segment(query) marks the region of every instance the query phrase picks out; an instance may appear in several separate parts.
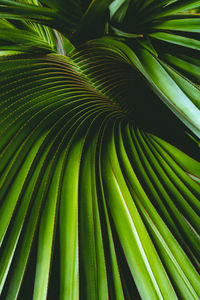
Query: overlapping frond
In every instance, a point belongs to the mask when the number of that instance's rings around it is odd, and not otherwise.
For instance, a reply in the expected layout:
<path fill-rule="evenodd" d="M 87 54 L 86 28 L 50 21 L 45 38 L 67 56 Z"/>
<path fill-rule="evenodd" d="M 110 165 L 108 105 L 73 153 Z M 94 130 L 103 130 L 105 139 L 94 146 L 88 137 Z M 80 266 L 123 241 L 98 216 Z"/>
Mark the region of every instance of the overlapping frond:
<path fill-rule="evenodd" d="M 199 52 L 200 48 L 199 35 L 199 26 L 200 18 L 199 14 L 183 14 L 182 11 L 200 6 L 198 1 L 191 1 L 187 2 L 179 1 L 148 1 L 143 2 L 121 1 L 121 6 L 111 6 L 111 30 L 114 34 L 125 38 L 128 44 L 137 55 L 146 73 L 145 76 L 154 90 L 168 106 L 199 138 L 200 134 L 199 101 L 200 97 L 199 80 Z M 181 73 L 186 69 L 187 73 Z M 191 64 L 194 60 L 194 66 Z M 182 70 L 180 74 L 180 66 Z"/>
<path fill-rule="evenodd" d="M 114 1 L 110 8 L 111 19 L 108 30 L 112 36 L 95 39 L 81 45 L 83 41 L 102 35 L 109 20 L 108 7 L 112 1 L 58 1 L 48 0 L 6 1 L 0 0 L 0 9 L 0 73 L 0 272 L 0 294 L 3 300 L 20 299 L 106 299 L 200 299 L 200 269 L 200 172 L 199 149 L 200 126 L 199 51 L 199 15 L 181 12 L 199 7 L 200 1 L 159 1 L 155 0 L 137 1 Z"/>
<path fill-rule="evenodd" d="M 118 259 L 120 242 L 136 285 L 141 297 L 167 297 L 170 291 L 172 299 L 186 293 L 197 296 L 198 271 L 199 244 L 198 239 L 199 183 L 190 177 L 199 177 L 199 163 L 194 161 L 195 170 L 191 169 L 189 173 L 176 157 L 176 149 L 137 128 L 137 104 L 139 94 L 134 95 L 134 82 L 141 85 L 143 80 L 118 53 L 114 53 L 93 47 L 74 54 L 70 60 L 56 54 L 34 59 L 23 55 L 2 60 L 1 65 L 1 197 L 1 231 L 2 257 L 0 270 L 1 274 L 1 288 L 5 287 L 5 297 L 15 299 L 21 286 L 28 260 L 35 260 L 31 250 L 35 240 L 37 251 L 35 278 L 30 284 L 34 290 L 34 299 L 42 299 L 46 297 L 52 263 L 56 251 L 60 251 L 60 266 L 56 265 L 56 272 L 60 272 L 60 299 L 76 299 L 80 296 L 86 299 L 115 297 L 119 293 L 120 297 L 128 298 L 124 281 L 132 280 L 130 274 L 127 280 L 126 267 Z M 190 158 L 185 156 L 186 165 L 190 165 Z M 126 79 L 127 72 L 132 73 L 132 78 Z M 116 234 L 119 240 L 116 245 Z M 132 99 L 127 100 L 131 93 Z"/>

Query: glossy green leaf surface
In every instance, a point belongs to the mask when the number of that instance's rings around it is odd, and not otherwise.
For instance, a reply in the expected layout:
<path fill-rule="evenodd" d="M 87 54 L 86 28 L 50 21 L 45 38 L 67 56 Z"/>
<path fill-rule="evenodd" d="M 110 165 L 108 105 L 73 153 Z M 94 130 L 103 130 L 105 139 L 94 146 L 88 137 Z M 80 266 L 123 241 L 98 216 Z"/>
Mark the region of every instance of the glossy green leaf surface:
<path fill-rule="evenodd" d="M 139 1 L 98 1 L 28 0 L 24 1 L 0 0 L 0 227 L 0 298 L 4 300 L 27 299 L 41 300 L 50 299 L 71 300 L 192 299 L 200 299 L 200 110 L 199 9 L 200 1 L 159 1 L 155 0 Z"/>

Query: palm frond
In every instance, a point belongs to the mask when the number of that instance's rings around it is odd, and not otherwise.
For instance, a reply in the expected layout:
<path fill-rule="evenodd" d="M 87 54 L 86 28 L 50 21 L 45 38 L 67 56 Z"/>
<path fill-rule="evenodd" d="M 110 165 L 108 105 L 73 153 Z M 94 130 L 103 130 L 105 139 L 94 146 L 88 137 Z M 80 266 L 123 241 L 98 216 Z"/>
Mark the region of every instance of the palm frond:
<path fill-rule="evenodd" d="M 198 270 L 198 231 L 199 187 L 198 182 L 194 182 L 191 176 L 199 176 L 199 168 L 195 162 L 197 170 L 188 173 L 162 145 L 162 140 L 154 141 L 154 137 L 136 129 L 137 123 L 130 120 L 132 115 L 126 101 L 127 82 L 122 72 L 133 71 L 127 63 L 119 54 L 106 50 L 101 51 L 94 47 L 93 51 L 83 50 L 73 55 L 71 60 L 58 55 L 51 55 L 35 59 L 23 56 L 2 61 L 1 118 L 1 197 L 2 201 L 1 214 L 1 237 L 2 249 L 1 272 L 2 284 L 8 284 L 8 297 L 16 298 L 21 284 L 34 239 L 37 239 L 38 246 L 34 290 L 34 299 L 43 299 L 47 292 L 55 240 L 59 239 L 61 276 L 60 287 L 61 298 L 77 298 L 80 293 L 87 298 L 102 297 L 107 298 L 111 289 L 108 269 L 112 267 L 117 276 L 116 289 L 122 292 L 124 288 L 122 279 L 125 275 L 122 266 L 117 266 L 116 257 L 118 251 L 113 234 L 114 229 L 118 237 L 134 279 L 142 297 L 164 295 L 170 291 L 172 298 L 177 298 L 170 284 L 171 275 L 175 291 L 185 292 L 197 295 L 196 284 L 199 279 L 194 267 L 188 263 L 190 259 Z M 135 70 L 135 80 L 143 81 Z M 177 254 L 170 248 L 177 247 Z M 187 281 L 191 275 L 191 281 L 189 287 Z M 160 250 L 159 255 L 155 252 L 158 246 Z M 188 261 L 182 266 L 181 259 Z M 104 243 L 109 240 L 109 249 Z M 178 149 L 168 148 L 174 153 Z M 160 212 L 155 212 L 158 204 Z M 106 219 L 106 229 L 102 223 Z M 145 184 L 140 185 L 139 180 Z"/>
<path fill-rule="evenodd" d="M 200 127 L 199 50 L 199 15 L 182 12 L 199 7 L 199 1 L 159 1 L 155 0 L 139 1 L 61 1 L 46 0 L 6 1 L 0 0 L 0 73 L 0 258 L 0 296 L 5 300 L 24 299 L 117 299 L 200 299 L 200 269 L 200 171 L 199 148 Z M 108 7 L 111 17 L 109 21 Z"/>

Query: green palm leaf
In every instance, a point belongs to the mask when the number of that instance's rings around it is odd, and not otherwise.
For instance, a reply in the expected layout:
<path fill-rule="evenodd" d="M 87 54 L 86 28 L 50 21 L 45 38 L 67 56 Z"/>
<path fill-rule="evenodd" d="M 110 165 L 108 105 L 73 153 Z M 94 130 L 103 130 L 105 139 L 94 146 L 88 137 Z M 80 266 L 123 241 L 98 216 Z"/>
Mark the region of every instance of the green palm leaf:
<path fill-rule="evenodd" d="M 0 14 L 2 18 L 0 25 L 0 183 L 0 292 L 2 299 L 118 299 L 200 299 L 200 243 L 200 173 L 199 150 L 200 124 L 199 53 L 199 15 L 181 12 L 199 7 L 199 1 L 112 1 L 92 1 L 86 4 L 81 1 L 2 1 L 0 3 Z"/>

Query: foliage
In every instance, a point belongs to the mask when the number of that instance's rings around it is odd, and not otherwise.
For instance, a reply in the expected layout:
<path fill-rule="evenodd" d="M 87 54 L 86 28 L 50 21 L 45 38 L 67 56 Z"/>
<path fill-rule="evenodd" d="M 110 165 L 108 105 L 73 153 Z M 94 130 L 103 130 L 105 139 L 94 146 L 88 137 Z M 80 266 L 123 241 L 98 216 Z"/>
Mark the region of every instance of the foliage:
<path fill-rule="evenodd" d="M 200 162 L 199 158 L 200 124 L 200 42 L 199 38 L 200 28 L 199 1 L 177 0 L 114 0 L 67 0 L 0 0 L 0 191 L 0 291 L 2 299 L 62 299 L 115 299 L 200 299 L 200 225 Z"/>

